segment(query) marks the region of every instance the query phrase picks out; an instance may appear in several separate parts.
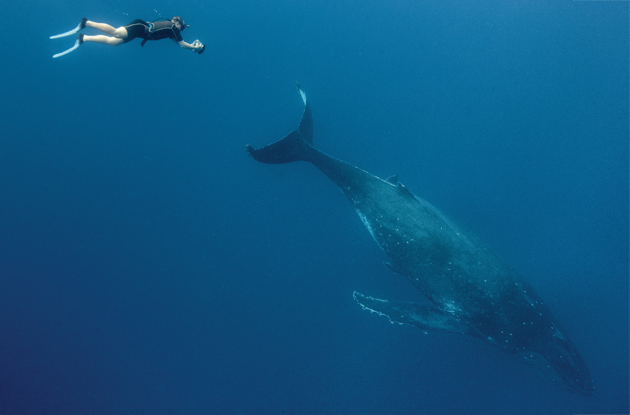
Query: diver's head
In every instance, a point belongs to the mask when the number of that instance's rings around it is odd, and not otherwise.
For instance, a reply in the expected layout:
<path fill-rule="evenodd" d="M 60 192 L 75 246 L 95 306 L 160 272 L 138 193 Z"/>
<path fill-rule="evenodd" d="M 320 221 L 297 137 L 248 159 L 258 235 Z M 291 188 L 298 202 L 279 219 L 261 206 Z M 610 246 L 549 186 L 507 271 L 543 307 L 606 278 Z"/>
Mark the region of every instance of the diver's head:
<path fill-rule="evenodd" d="M 179 16 L 175 16 L 172 18 L 172 22 L 177 26 L 180 31 L 182 31 L 186 28 L 191 26 L 185 24 L 184 20 L 180 17 Z"/>

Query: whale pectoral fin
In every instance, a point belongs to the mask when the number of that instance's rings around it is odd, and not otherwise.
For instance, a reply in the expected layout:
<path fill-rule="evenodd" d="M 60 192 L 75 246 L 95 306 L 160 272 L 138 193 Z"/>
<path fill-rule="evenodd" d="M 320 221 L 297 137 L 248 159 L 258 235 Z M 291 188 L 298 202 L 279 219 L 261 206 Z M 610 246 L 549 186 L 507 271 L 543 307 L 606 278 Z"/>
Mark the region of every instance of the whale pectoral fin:
<path fill-rule="evenodd" d="M 416 326 L 424 331 L 435 330 L 441 330 L 458 333 L 466 333 L 470 331 L 467 325 L 459 321 L 447 313 L 445 313 L 434 307 L 406 302 L 396 302 L 365 296 L 355 291 L 353 294 L 354 299 L 365 309 L 386 316 L 393 323 L 407 324 Z"/>

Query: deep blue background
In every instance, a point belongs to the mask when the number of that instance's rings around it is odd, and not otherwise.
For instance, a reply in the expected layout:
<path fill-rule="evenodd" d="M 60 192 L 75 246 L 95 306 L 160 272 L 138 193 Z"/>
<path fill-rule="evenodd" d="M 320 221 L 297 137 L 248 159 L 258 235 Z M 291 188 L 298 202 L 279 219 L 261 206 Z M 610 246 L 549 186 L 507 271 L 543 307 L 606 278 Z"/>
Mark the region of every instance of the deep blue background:
<path fill-rule="evenodd" d="M 171 414 L 175 413 L 276 414 L 555 414 L 628 412 L 628 111 L 628 2 L 490 0 L 470 2 L 442 0 L 226 1 L 24 1 L 3 4 L 0 79 L 0 414 Z M 256 164 L 244 152 L 244 144 L 265 145 L 294 128 L 303 109 L 292 81 L 299 80 L 312 102 L 317 147 L 384 178 L 397 172 L 402 182 L 490 244 L 533 284 L 571 336 L 592 371 L 596 392 L 589 398 L 558 389 L 510 355 L 471 338 L 394 325 L 354 304 L 352 290 L 396 300 L 420 300 L 421 294 L 382 266 L 383 256 L 341 193 L 320 173 L 305 163 L 277 166 Z M 208 46 L 201 57 L 165 40 L 140 47 L 139 40 L 116 48 L 90 43 L 57 60 L 50 56 L 73 45 L 74 38 L 49 40 L 48 36 L 73 28 L 83 16 L 118 26 L 137 18 L 150 20 L 179 14 L 192 26 L 182 34 L 188 42 L 199 39 Z"/>

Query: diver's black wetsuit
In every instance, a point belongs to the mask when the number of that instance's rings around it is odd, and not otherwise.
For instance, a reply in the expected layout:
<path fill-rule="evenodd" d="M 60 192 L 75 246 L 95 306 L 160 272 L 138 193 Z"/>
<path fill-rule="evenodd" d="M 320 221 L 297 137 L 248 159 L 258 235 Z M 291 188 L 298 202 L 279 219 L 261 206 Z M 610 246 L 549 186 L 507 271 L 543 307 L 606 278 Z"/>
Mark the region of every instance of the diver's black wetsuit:
<path fill-rule="evenodd" d="M 178 42 L 183 41 L 180 31 L 175 24 L 171 20 L 148 22 L 138 19 L 137 18 L 124 27 L 126 28 L 128 34 L 124 41 L 126 43 L 136 38 L 142 38 L 143 40 L 141 44 L 143 47 L 147 40 L 159 40 L 169 38 L 178 43 Z M 150 29 L 152 25 L 154 29 Z"/>

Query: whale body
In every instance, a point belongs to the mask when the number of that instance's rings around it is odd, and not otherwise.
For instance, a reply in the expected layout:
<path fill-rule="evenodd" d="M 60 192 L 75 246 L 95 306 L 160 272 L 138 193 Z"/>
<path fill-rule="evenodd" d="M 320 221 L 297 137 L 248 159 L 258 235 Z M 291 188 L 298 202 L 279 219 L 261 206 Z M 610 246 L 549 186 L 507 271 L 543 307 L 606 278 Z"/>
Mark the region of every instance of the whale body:
<path fill-rule="evenodd" d="M 466 234 L 453 222 L 428 202 L 414 195 L 394 177 L 383 179 L 319 151 L 313 145 L 313 124 L 310 106 L 305 94 L 298 84 L 298 89 L 304 104 L 304 111 L 297 129 L 278 141 L 258 149 L 247 144 L 246 150 L 255 161 L 271 164 L 281 164 L 299 161 L 310 162 L 336 184 L 350 201 L 369 232 L 388 258 L 387 268 L 408 278 L 413 285 L 429 299 L 432 305 L 384 300 L 353 292 L 354 299 L 365 309 L 387 316 L 392 322 L 413 325 L 425 331 L 440 330 L 470 335 L 515 354 L 557 383 L 579 393 L 590 395 L 593 390 L 591 376 L 584 361 L 564 330 L 560 326 L 533 288 L 493 251 L 474 237 Z"/>

